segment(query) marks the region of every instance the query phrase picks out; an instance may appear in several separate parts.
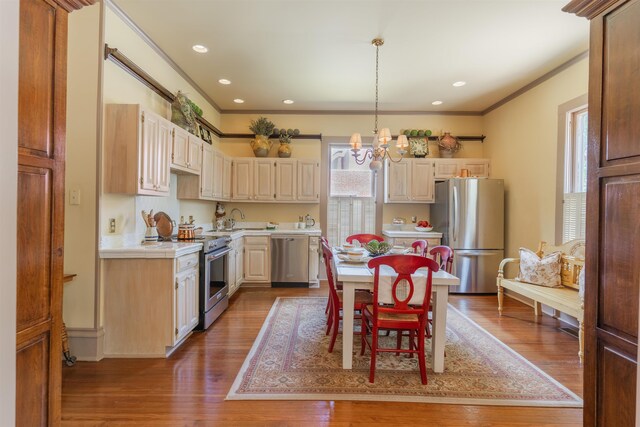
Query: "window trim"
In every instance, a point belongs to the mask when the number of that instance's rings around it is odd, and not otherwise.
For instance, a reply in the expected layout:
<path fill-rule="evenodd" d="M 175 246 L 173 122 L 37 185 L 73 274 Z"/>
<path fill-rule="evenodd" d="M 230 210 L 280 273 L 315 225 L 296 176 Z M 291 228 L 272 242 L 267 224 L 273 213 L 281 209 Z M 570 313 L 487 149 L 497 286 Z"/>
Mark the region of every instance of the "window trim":
<path fill-rule="evenodd" d="M 560 246 L 563 242 L 563 209 L 564 189 L 565 167 L 565 149 L 567 141 L 567 133 L 568 115 L 573 112 L 588 106 L 588 95 L 584 94 L 558 106 L 557 153 L 556 184 L 555 225 L 555 244 Z"/>

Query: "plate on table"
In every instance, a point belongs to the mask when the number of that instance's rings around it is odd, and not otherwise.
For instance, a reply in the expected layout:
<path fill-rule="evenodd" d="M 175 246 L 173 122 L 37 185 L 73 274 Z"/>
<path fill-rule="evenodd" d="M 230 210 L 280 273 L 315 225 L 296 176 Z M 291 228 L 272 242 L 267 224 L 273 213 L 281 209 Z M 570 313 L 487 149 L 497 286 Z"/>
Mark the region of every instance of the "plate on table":
<path fill-rule="evenodd" d="M 338 257 L 342 262 L 354 264 L 363 264 L 367 262 L 372 258 L 369 257 L 364 255 L 364 252 L 362 257 L 357 259 L 356 258 L 352 258 L 348 256 L 343 254 L 339 254 L 337 255 Z"/>
<path fill-rule="evenodd" d="M 363 254 L 365 253 L 365 249 L 360 247 L 353 247 L 345 248 L 342 246 L 335 247 L 335 248 L 338 253 L 342 253 L 345 254 L 348 252 L 358 252 Z"/>

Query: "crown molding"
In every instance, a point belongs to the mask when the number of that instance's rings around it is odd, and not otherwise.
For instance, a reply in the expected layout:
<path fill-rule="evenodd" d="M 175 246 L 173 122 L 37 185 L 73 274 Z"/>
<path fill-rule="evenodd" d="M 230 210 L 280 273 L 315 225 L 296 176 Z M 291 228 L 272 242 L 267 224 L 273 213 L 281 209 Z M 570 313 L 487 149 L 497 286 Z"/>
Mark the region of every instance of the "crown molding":
<path fill-rule="evenodd" d="M 221 113 L 221 109 L 217 104 L 194 80 L 175 62 L 125 13 L 113 0 L 104 0 L 107 7 L 108 7 L 121 19 L 160 56 L 168 63 L 171 68 L 175 71 L 183 78 L 219 113 Z M 71 0 L 74 1 L 95 1 L 93 0 Z"/>
<path fill-rule="evenodd" d="M 273 115 L 372 115 L 376 112 L 372 110 L 222 110 L 220 114 L 242 114 L 253 115 L 260 114 L 264 115 L 268 114 Z M 434 115 L 457 116 L 481 116 L 483 112 L 465 111 L 378 111 L 378 115 Z"/>

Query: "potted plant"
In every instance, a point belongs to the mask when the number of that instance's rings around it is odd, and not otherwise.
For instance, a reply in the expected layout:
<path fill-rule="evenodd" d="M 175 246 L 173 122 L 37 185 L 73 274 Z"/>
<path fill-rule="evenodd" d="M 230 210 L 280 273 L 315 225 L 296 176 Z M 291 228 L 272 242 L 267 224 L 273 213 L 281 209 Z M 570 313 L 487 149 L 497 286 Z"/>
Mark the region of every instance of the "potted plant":
<path fill-rule="evenodd" d="M 282 128 L 281 130 L 275 129 L 274 134 L 275 136 L 279 136 L 280 146 L 278 150 L 278 156 L 282 158 L 287 158 L 291 157 L 291 151 L 290 144 L 292 137 L 300 134 L 299 129 L 286 129 Z"/>
<path fill-rule="evenodd" d="M 429 136 L 432 134 L 431 130 L 424 130 L 408 129 L 406 130 L 402 130 L 399 132 L 405 135 L 409 138 L 409 151 L 414 157 L 419 158 L 424 158 L 429 154 L 428 141 Z"/>
<path fill-rule="evenodd" d="M 250 124 L 249 128 L 256 137 L 251 142 L 251 146 L 255 156 L 258 157 L 267 157 L 272 146 L 272 142 L 268 138 L 273 134 L 275 127 L 274 123 L 264 117 L 260 117 L 256 120 L 252 120 Z"/>

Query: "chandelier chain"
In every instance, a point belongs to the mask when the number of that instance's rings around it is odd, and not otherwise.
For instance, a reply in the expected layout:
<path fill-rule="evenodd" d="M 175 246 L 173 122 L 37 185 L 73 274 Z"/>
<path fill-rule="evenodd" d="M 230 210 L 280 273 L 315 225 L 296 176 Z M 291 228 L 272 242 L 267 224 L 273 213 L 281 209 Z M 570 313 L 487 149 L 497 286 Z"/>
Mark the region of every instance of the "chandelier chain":
<path fill-rule="evenodd" d="M 375 100 L 374 131 L 374 135 L 378 133 L 378 97 L 379 99 L 378 92 L 379 70 L 379 44 L 376 43 L 376 67 L 375 90 Z"/>

